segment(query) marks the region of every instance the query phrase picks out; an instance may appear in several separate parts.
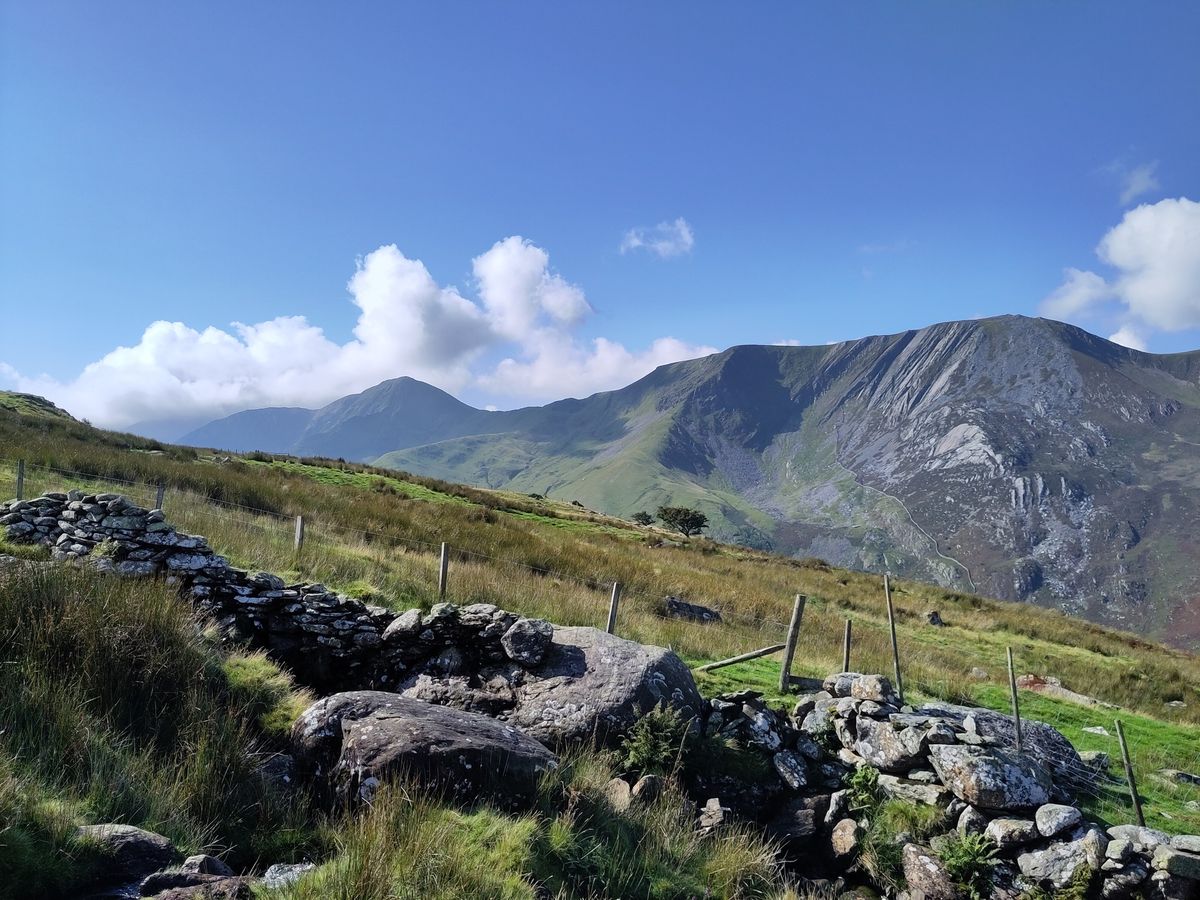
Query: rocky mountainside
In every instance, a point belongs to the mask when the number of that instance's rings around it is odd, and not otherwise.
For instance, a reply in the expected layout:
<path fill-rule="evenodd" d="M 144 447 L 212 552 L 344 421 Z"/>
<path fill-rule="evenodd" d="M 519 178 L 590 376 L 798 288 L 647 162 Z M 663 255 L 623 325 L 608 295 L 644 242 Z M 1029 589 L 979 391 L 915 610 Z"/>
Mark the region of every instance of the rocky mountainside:
<path fill-rule="evenodd" d="M 1034 602 L 1190 645 L 1200 639 L 1200 579 L 1189 564 L 1196 552 L 1197 490 L 1200 485 L 1200 352 L 1162 356 L 1126 349 L 1065 324 L 1018 316 L 934 325 L 923 329 L 817 347 L 736 347 L 711 357 L 664 366 L 623 390 L 516 411 L 481 412 L 410 378 L 391 381 L 317 411 L 249 411 L 189 434 L 187 443 L 357 458 L 452 480 L 574 498 L 606 512 L 627 515 L 665 503 L 695 506 L 707 513 L 717 537 L 846 566 L 892 572 L 1004 598 Z M 295 429 L 278 425 L 284 412 Z"/>

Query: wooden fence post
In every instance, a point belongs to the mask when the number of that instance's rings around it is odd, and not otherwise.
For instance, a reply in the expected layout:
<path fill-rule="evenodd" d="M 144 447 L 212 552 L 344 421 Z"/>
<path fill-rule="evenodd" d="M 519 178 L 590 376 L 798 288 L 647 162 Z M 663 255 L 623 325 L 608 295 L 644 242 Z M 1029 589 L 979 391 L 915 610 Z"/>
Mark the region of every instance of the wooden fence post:
<path fill-rule="evenodd" d="M 779 686 L 780 693 L 786 693 L 790 692 L 791 669 L 806 602 L 806 596 L 798 593 L 795 597 L 794 606 L 785 644 L 784 657 L 782 662 Z"/>
<path fill-rule="evenodd" d="M 615 634 L 616 623 L 617 619 L 618 607 L 621 596 L 621 586 L 619 582 L 614 582 L 612 586 L 611 599 L 606 628 L 607 633 L 611 634 Z"/>
<path fill-rule="evenodd" d="M 1121 721 L 1117 719 L 1115 723 L 1127 779 L 1134 808 L 1137 824 L 1145 828 L 1145 820 L 1140 799 L 1137 788 L 1133 769 Z"/>
<path fill-rule="evenodd" d="M 439 573 L 438 580 L 438 591 L 439 601 L 444 601 L 446 595 L 448 582 L 449 545 L 442 541 L 440 551 Z"/>
<path fill-rule="evenodd" d="M 850 657 L 852 634 L 852 622 L 850 618 L 846 618 L 845 622 L 843 646 L 842 672 L 850 672 Z"/>
<path fill-rule="evenodd" d="M 1012 708 L 1015 728 L 1016 744 L 1017 753 L 1022 753 L 1022 732 L 1016 678 L 1011 645 L 1007 650 L 1007 660 Z"/>
<path fill-rule="evenodd" d="M 25 473 L 25 462 L 23 458 L 17 461 L 16 500 L 23 500 Z"/>
<path fill-rule="evenodd" d="M 305 530 L 305 526 L 303 516 L 298 515 L 295 520 L 294 551 L 299 552 L 303 546 Z"/>
<path fill-rule="evenodd" d="M 159 482 L 156 495 L 155 508 L 161 510 L 163 506 L 165 494 L 165 483 Z"/>
<path fill-rule="evenodd" d="M 891 598 L 889 573 L 884 574 L 884 588 L 892 647 L 894 666 L 894 675 L 896 683 L 896 688 L 900 703 L 904 706 L 904 692 L 902 678 L 893 604 Z"/>

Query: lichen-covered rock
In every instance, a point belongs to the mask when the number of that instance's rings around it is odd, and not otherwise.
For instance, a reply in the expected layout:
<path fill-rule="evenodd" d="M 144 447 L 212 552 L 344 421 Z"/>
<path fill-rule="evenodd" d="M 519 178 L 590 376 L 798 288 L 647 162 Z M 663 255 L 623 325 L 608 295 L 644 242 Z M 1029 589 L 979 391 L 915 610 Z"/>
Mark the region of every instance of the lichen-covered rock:
<path fill-rule="evenodd" d="M 1008 818 L 1003 817 L 994 819 L 986 826 L 985 833 L 1001 850 L 1033 842 L 1039 838 L 1038 828 L 1034 822 L 1026 819 Z"/>
<path fill-rule="evenodd" d="M 369 800 L 375 786 L 388 775 L 402 774 L 447 792 L 454 799 L 472 801 L 485 796 L 505 806 L 525 806 L 534 796 L 539 778 L 556 764 L 556 758 L 543 745 L 516 728 L 483 715 L 435 705 L 383 692 L 363 691 L 337 694 L 319 701 L 303 713 L 292 728 L 292 745 L 299 769 L 326 786 L 332 795 L 342 801 Z"/>
<path fill-rule="evenodd" d="M 1061 889 L 1070 883 L 1076 871 L 1082 866 L 1098 871 L 1101 867 L 1108 841 L 1102 832 L 1095 828 L 1087 830 L 1079 839 L 1063 842 L 1053 842 L 1043 849 L 1023 853 L 1017 858 L 1018 866 L 1023 876 L 1042 887 Z"/>
<path fill-rule="evenodd" d="M 1079 824 L 1082 820 L 1082 814 L 1076 807 L 1058 804 L 1045 804 L 1036 811 L 1035 816 L 1038 832 L 1044 837 L 1053 837 Z"/>
<path fill-rule="evenodd" d="M 520 618 L 502 636 L 501 643 L 507 656 L 515 662 L 527 668 L 536 667 L 543 659 L 553 639 L 554 629 L 550 623 L 540 619 Z"/>
<path fill-rule="evenodd" d="M 962 896 L 957 886 L 941 861 L 931 850 L 908 842 L 903 848 L 902 857 L 904 877 L 910 893 L 925 900 L 958 900 Z"/>
<path fill-rule="evenodd" d="M 929 757 L 942 783 L 961 800 L 978 808 L 1000 811 L 1033 809 L 1050 801 L 1053 784 L 1051 777 L 1043 767 L 1029 759 L 994 748 L 953 744 L 929 746 Z"/>
<path fill-rule="evenodd" d="M 555 746 L 618 736 L 644 714 L 660 704 L 678 709 L 686 718 L 699 719 L 704 704 L 689 670 L 673 651 L 629 641 L 594 628 L 554 626 L 552 641 L 541 663 L 528 671 L 528 676 L 516 692 L 516 707 L 506 720 L 547 744 Z"/>
<path fill-rule="evenodd" d="M 868 764 L 882 771 L 892 773 L 903 773 L 915 768 L 923 761 L 928 747 L 922 730 L 911 726 L 897 730 L 891 721 L 882 721 L 860 716 L 857 719 L 857 740 L 852 747 Z"/>

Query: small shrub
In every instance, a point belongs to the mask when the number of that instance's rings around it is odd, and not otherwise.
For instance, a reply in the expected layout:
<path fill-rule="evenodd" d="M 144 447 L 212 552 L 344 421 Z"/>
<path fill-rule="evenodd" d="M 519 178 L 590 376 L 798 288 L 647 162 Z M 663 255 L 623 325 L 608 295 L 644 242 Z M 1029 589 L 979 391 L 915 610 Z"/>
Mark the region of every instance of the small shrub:
<path fill-rule="evenodd" d="M 651 525 L 654 522 L 653 517 L 649 512 L 643 511 L 635 512 L 631 517 L 631 521 L 638 525 L 643 527 Z"/>
<path fill-rule="evenodd" d="M 949 875 L 971 900 L 986 900 L 990 895 L 993 868 L 997 853 L 997 847 L 991 839 L 982 834 L 961 834 L 952 831 L 939 847 L 937 852 Z"/>
<path fill-rule="evenodd" d="M 118 543 L 110 538 L 105 538 L 93 548 L 91 555 L 96 558 L 111 559 L 115 558 L 119 549 Z"/>

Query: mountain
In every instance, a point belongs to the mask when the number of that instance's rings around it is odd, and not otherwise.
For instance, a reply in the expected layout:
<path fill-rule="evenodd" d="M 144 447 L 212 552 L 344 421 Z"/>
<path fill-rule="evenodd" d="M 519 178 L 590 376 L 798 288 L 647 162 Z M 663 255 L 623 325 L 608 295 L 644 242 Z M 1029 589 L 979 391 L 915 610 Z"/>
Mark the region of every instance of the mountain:
<path fill-rule="evenodd" d="M 244 412 L 188 435 L 187 443 L 223 445 L 207 436 L 227 434 L 226 446 L 377 460 L 380 464 L 453 480 L 574 499 L 623 516 L 666 503 L 702 508 L 718 537 L 845 566 L 891 572 L 977 592 L 1043 605 L 1187 644 L 1200 640 L 1200 580 L 1191 563 L 1200 547 L 1197 489 L 1200 485 L 1200 352 L 1157 356 L 1127 349 L 1060 322 L 1007 316 L 960 322 L 818 347 L 741 346 L 709 357 L 665 366 L 622 390 L 515 411 L 485 413 L 411 379 L 393 380 L 309 414 L 295 433 L 270 424 L 277 410 Z"/>

